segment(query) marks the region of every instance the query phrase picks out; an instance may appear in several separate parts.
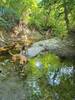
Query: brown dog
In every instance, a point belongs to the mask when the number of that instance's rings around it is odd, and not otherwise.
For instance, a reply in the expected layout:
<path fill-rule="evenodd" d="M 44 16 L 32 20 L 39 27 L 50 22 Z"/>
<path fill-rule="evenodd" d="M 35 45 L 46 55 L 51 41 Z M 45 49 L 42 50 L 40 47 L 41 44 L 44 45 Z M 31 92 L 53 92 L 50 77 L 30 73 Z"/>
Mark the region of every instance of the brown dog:
<path fill-rule="evenodd" d="M 12 56 L 12 61 L 14 62 L 19 61 L 20 64 L 24 64 L 25 63 L 26 64 L 28 60 L 28 58 L 27 57 L 20 54 L 16 54 Z"/>

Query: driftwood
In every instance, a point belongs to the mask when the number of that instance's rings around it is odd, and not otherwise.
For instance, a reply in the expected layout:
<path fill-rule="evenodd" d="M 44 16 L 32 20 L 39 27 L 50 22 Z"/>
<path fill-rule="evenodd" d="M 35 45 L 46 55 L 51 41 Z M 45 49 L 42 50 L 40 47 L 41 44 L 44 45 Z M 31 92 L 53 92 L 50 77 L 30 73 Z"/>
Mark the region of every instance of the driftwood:
<path fill-rule="evenodd" d="M 54 53 L 59 56 L 62 57 L 68 57 L 66 58 L 70 57 L 68 58 L 75 57 L 75 44 L 73 42 L 75 41 L 70 40 L 72 39 L 68 40 L 70 39 L 62 40 L 58 38 L 53 38 L 51 39 L 40 41 L 35 43 L 28 49 L 27 54 L 29 57 L 34 57 L 39 54 L 43 51 L 44 51 L 48 50 L 49 52 Z"/>

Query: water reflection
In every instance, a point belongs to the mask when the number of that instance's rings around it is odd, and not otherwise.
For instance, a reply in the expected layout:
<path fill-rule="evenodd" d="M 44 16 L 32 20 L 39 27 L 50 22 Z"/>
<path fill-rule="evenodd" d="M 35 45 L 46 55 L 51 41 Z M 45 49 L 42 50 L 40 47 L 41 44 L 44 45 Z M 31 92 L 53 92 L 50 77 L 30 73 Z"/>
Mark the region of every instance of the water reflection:
<path fill-rule="evenodd" d="M 28 80 L 27 84 L 28 84 L 31 89 L 32 89 L 33 95 L 40 96 L 41 96 L 41 91 L 37 81 L 35 78 L 31 78 L 33 79 Z"/>
<path fill-rule="evenodd" d="M 64 76 L 65 76 L 65 79 L 68 75 L 68 77 L 72 76 L 73 72 L 73 66 L 69 67 L 65 66 L 66 67 L 61 67 L 63 68 L 56 70 L 58 71 L 48 72 L 48 80 L 49 84 L 54 85 L 59 85 L 61 81 L 61 77 Z"/>
<path fill-rule="evenodd" d="M 41 61 L 37 60 L 35 63 L 36 67 L 40 69 L 44 66 L 43 65 Z"/>
<path fill-rule="evenodd" d="M 60 72 L 61 76 L 64 75 L 72 75 L 73 71 L 73 66 L 69 67 L 66 66 L 62 68 L 61 67 Z"/>
<path fill-rule="evenodd" d="M 48 75 L 46 72 L 42 77 L 38 79 L 37 77 L 30 74 L 31 75 L 27 77 L 27 80 L 26 78 L 22 80 L 20 78 L 16 73 L 16 70 L 14 73 L 14 68 L 12 71 L 13 65 L 14 64 L 10 63 L 7 59 L 5 62 L 5 63 L 0 63 L 0 71 L 1 69 L 0 78 L 0 100 L 75 100 L 75 87 L 73 82 L 73 78 L 72 80 L 70 77 L 74 75 L 73 74 L 74 70 L 73 71 L 73 66 L 65 66 L 59 69 L 57 69 L 53 71 L 49 70 Z M 43 65 L 40 60 L 36 60 L 36 67 L 39 68 L 39 70 L 40 72 L 40 67 L 41 68 L 43 67 Z M 70 81 L 66 80 L 67 81 L 63 80 L 62 78 L 63 76 L 67 79 L 69 77 L 69 80 L 71 79 L 72 83 L 72 85 Z M 49 67 L 52 67 L 50 64 Z M 3 75 L 5 76 L 2 76 Z M 48 98 L 45 98 L 46 97 Z"/>
<path fill-rule="evenodd" d="M 60 79 L 58 75 L 55 75 L 55 72 L 49 72 L 48 75 L 48 80 L 49 84 L 54 85 L 59 85 L 60 83 Z"/>

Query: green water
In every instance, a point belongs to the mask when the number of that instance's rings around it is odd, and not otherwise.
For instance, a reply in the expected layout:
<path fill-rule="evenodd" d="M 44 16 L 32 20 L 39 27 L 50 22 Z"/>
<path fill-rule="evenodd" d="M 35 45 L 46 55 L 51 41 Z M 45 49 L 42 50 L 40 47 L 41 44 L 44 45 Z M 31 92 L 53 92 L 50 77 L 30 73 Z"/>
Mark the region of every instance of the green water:
<path fill-rule="evenodd" d="M 74 75 L 75 77 L 74 64 L 71 62 L 66 62 L 68 61 L 61 62 L 61 60 L 56 56 L 52 54 L 45 54 L 47 55 L 39 56 L 38 56 L 32 59 L 30 59 L 28 64 L 26 65 L 20 65 L 19 63 L 15 63 L 15 64 L 9 59 L 4 59 L 4 60 L 0 62 L 0 100 L 75 100 L 75 82 Z"/>

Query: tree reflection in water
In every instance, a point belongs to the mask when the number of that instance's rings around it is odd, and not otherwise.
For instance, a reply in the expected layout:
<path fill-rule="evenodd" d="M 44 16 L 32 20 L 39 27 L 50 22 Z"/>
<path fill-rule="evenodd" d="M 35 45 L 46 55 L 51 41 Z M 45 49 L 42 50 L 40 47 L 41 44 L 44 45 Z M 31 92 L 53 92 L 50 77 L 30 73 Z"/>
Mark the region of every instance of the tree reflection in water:
<path fill-rule="evenodd" d="M 32 75 L 32 73 L 26 78 L 20 79 L 20 78 L 17 74 L 17 73 L 14 68 L 14 64 L 9 61 L 10 60 L 5 60 L 4 62 L 0 62 L 0 69 L 2 72 L 0 74 L 0 100 L 75 100 L 75 76 L 74 76 L 75 74 L 73 68 L 74 70 L 74 66 L 68 66 L 70 67 L 66 66 L 62 67 L 59 69 L 58 68 L 55 70 L 48 70 L 48 72 L 44 74 L 40 77 L 38 77 L 34 75 Z M 41 74 L 42 72 L 43 74 L 42 70 L 43 72 L 43 65 L 42 65 L 41 61 L 40 63 L 36 64 L 36 66 L 39 65 L 37 66 L 42 66 L 42 67 L 39 68 L 39 72 L 41 68 L 42 68 Z M 1 75 L 5 75 L 5 77 L 3 76 Z M 16 67 L 18 67 L 17 65 Z"/>

